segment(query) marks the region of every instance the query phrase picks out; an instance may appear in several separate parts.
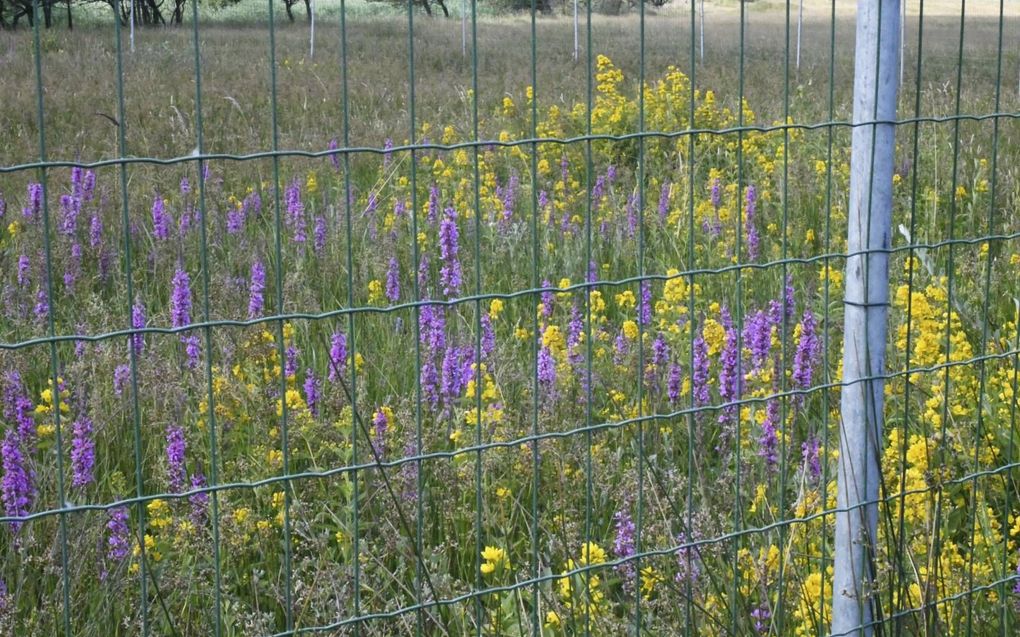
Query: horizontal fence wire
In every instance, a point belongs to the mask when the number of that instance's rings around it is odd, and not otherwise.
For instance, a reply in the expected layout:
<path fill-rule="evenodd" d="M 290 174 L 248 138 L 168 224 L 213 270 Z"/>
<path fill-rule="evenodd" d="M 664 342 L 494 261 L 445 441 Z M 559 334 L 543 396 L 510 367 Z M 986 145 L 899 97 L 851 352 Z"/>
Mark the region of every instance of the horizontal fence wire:
<path fill-rule="evenodd" d="M 896 118 L 854 117 L 844 66 L 854 63 L 839 0 L 809 10 L 808 35 L 819 61 L 802 65 L 799 8 L 709 7 L 707 48 L 705 3 L 630 2 L 631 17 L 597 17 L 614 3 L 511 2 L 528 20 L 479 15 L 493 4 L 405 0 L 379 4 L 386 16 L 363 20 L 361 2 L 306 3 L 311 31 L 281 22 L 300 4 L 262 2 L 257 43 L 217 23 L 214 8 L 178 2 L 168 30 L 145 29 L 163 6 L 134 0 L 104 9 L 100 21 L 57 36 L 56 4 L 37 0 L 13 10 L 32 27 L 12 31 L 12 57 L 26 78 L 0 77 L 0 94 L 31 86 L 33 120 L 7 141 L 37 133 L 37 157 L 0 153 L 0 538 L 0 634 L 295 635 L 1012 635 L 1020 606 L 1020 457 L 1017 447 L 1020 364 L 1019 96 L 1008 87 L 1018 21 L 1002 3 L 975 27 L 964 3 L 950 26 L 897 1 L 878 4 L 904 14 L 900 104 Z M 896 129 L 892 226 L 883 248 L 849 249 L 851 136 Z M 839 403 L 858 386 L 884 395 L 883 424 L 864 455 L 880 464 L 878 495 L 839 503 L 846 429 Z M 99 46 L 91 77 L 116 99 L 116 158 L 104 142 L 64 140 L 65 118 L 86 118 L 99 106 L 62 103 L 65 90 L 92 95 L 59 56 Z M 880 307 L 887 315 L 886 368 L 843 379 L 843 315 Z M 875 514 L 879 525 L 864 545 L 863 593 L 835 589 L 839 520 Z M 250 106 L 258 125 L 230 123 L 212 104 L 227 93 L 219 74 L 220 38 L 232 38 L 237 76 L 259 89 Z M 181 131 L 146 131 L 139 107 L 169 113 L 140 86 L 160 50 L 182 68 L 182 86 L 163 87 Z M 888 260 L 888 302 L 847 296 L 850 265 Z M 864 620 L 853 630 L 832 632 L 834 598 L 856 598 Z M 247 137 L 260 139 L 256 152 L 217 152 Z M 307 106 L 318 85 L 335 112 Z M 181 156 L 175 135 L 193 138 L 194 153 Z"/>

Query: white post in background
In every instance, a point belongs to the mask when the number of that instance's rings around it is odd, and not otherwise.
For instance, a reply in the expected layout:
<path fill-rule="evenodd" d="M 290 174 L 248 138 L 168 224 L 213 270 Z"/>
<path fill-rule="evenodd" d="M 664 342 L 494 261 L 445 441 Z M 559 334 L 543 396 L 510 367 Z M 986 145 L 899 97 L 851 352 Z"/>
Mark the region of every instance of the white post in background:
<path fill-rule="evenodd" d="M 579 57 L 579 42 L 578 19 L 578 0 L 573 0 L 573 36 L 574 40 L 573 45 L 573 59 L 576 63 Z"/>
<path fill-rule="evenodd" d="M 700 58 L 703 63 L 704 60 L 705 27 L 704 0 L 700 0 Z"/>
<path fill-rule="evenodd" d="M 310 59 L 314 58 L 315 38 L 315 0 L 310 0 L 309 7 L 310 29 Z"/>
<path fill-rule="evenodd" d="M 896 119 L 900 15 L 899 0 L 858 0 L 857 11 L 852 147 L 848 223 L 848 256 L 846 264 L 844 303 L 844 348 L 834 554 L 834 579 L 832 591 L 832 634 L 872 637 L 877 599 L 873 559 L 876 551 L 880 470 L 879 459 L 883 425 L 885 356 L 889 291 L 888 266 L 891 236 L 892 181 L 894 161 L 895 125 L 866 123 Z"/>
<path fill-rule="evenodd" d="M 467 23 L 466 19 L 467 11 L 467 0 L 462 0 L 461 14 L 462 46 L 462 57 L 466 58 L 467 48 Z"/>
<path fill-rule="evenodd" d="M 900 26 L 900 43 L 899 76 L 899 84 L 902 86 L 904 80 L 905 60 L 905 27 L 907 12 L 907 0 L 901 0 L 902 12 Z"/>
<path fill-rule="evenodd" d="M 131 0 L 130 11 L 130 50 L 133 54 L 135 50 L 135 40 L 134 36 L 135 24 L 135 0 Z"/>
<path fill-rule="evenodd" d="M 796 71 L 799 79 L 800 62 L 801 56 L 801 42 L 803 19 L 804 0 L 799 0 L 798 17 L 796 41 Z"/>

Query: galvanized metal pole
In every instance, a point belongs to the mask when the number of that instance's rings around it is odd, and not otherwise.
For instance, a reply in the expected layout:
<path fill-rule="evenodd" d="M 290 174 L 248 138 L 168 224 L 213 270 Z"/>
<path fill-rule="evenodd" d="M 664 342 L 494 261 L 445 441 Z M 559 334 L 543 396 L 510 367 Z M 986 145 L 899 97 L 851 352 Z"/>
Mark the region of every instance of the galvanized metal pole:
<path fill-rule="evenodd" d="M 573 60 L 576 62 L 579 56 L 579 40 L 578 17 L 578 0 L 573 0 L 573 36 L 574 40 L 573 47 Z"/>
<path fill-rule="evenodd" d="M 314 59 L 315 39 L 315 4 L 314 0 L 310 0 L 309 7 L 310 31 L 310 59 Z"/>
<path fill-rule="evenodd" d="M 845 279 L 843 380 L 835 530 L 832 635 L 872 636 L 876 602 L 874 556 L 876 547 L 880 469 L 879 458 L 882 437 L 885 358 L 889 290 L 888 268 L 891 227 L 892 186 L 895 125 L 874 122 L 895 120 L 896 112 L 900 26 L 900 0 L 858 0 L 857 16 L 852 147 L 848 232 L 848 254 Z"/>

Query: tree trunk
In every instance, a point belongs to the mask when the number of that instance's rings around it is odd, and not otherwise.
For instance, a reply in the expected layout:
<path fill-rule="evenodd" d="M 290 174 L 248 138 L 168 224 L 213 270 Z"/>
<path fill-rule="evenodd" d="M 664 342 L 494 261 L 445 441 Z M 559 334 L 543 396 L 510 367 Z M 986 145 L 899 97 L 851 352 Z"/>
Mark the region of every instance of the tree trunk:
<path fill-rule="evenodd" d="M 422 3 L 427 15 L 430 17 L 433 15 L 429 1 L 430 0 L 422 0 Z"/>
<path fill-rule="evenodd" d="M 73 29 L 72 4 L 71 0 L 66 0 L 67 27 L 69 31 Z"/>
<path fill-rule="evenodd" d="M 443 12 L 444 16 L 444 17 L 449 18 L 450 14 L 444 0 L 436 0 Z"/>
<path fill-rule="evenodd" d="M 306 11 L 306 18 L 308 22 L 311 22 L 311 13 L 310 0 L 303 0 Z"/>
<path fill-rule="evenodd" d="M 53 16 L 52 15 L 52 0 L 44 0 L 42 5 L 44 16 L 44 24 L 47 29 L 51 28 Z"/>
<path fill-rule="evenodd" d="M 292 24 L 295 20 L 292 9 L 293 4 L 295 0 L 284 0 L 286 13 L 289 20 Z"/>

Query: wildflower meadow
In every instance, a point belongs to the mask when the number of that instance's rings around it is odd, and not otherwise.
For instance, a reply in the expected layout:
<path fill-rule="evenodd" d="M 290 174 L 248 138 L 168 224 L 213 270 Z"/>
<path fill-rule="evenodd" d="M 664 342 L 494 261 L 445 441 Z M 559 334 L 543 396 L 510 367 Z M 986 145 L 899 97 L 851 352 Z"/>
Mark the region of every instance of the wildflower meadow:
<path fill-rule="evenodd" d="M 649 57 L 637 56 L 638 18 L 596 19 L 578 62 L 572 61 L 570 21 L 550 18 L 538 26 L 540 56 L 513 44 L 532 37 L 530 17 L 478 23 L 480 53 L 461 57 L 461 23 L 414 16 L 415 38 L 404 14 L 321 24 L 314 59 L 301 27 L 281 27 L 268 51 L 265 25 L 228 27 L 139 31 L 137 53 L 117 48 L 112 25 L 2 34 L 9 52 L 0 66 L 0 516 L 0 633 L 7 635 L 695 635 L 822 635 L 830 622 L 851 129 L 849 118 L 853 19 L 814 13 L 803 69 L 792 68 L 781 9 L 750 14 L 745 67 L 733 6 L 709 16 L 718 36 L 699 62 L 687 4 L 648 18 Z M 1020 348 L 1020 135 L 1017 66 L 996 11 L 959 44 L 959 17 L 934 16 L 923 38 L 910 40 L 897 134 L 885 406 L 875 601 L 890 629 L 905 635 L 1010 635 L 1017 627 L 1020 590 L 1018 355 Z M 1015 12 L 1004 29 L 1017 44 Z"/>

